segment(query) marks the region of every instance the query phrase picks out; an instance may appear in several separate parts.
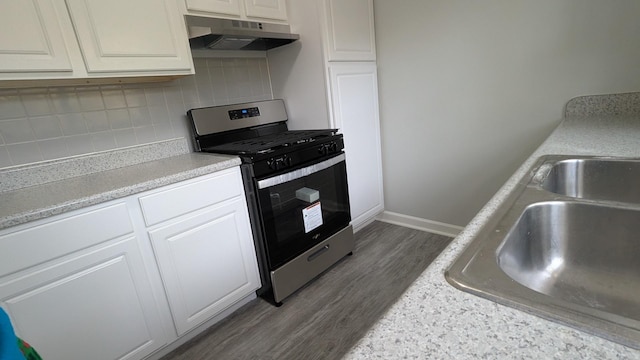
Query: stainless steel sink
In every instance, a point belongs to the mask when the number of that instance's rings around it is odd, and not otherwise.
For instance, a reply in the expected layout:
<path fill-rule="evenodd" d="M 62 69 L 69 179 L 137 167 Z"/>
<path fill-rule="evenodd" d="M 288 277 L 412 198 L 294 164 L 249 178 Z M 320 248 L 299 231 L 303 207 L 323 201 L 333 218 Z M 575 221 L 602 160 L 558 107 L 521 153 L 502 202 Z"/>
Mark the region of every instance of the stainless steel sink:
<path fill-rule="evenodd" d="M 640 159 L 586 158 L 559 156 L 542 157 L 532 168 L 528 178 L 524 179 L 488 221 L 478 235 L 446 272 L 447 281 L 460 289 L 530 313 L 563 323 L 625 345 L 640 349 L 640 197 L 636 188 L 640 185 Z"/>
<path fill-rule="evenodd" d="M 637 257 L 640 253 L 640 211 L 622 208 L 570 202 L 555 201 L 536 203 L 527 207 L 497 251 L 498 266 L 511 278 L 530 289 L 578 305 L 600 309 L 618 315 L 640 320 L 640 278 L 640 262 Z"/>
<path fill-rule="evenodd" d="M 556 162 L 551 165 L 548 175 L 541 185 L 543 189 L 555 193 L 579 198 L 640 203 L 640 188 L 638 181 L 640 177 L 640 161 L 627 159 L 568 159 Z"/>

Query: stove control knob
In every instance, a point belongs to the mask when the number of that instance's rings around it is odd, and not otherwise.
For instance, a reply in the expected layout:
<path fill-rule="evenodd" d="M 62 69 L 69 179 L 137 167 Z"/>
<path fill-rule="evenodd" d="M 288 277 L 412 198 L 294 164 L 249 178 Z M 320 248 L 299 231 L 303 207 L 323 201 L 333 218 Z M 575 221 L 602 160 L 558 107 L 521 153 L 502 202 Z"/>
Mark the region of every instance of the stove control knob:
<path fill-rule="evenodd" d="M 266 165 L 272 170 L 277 170 L 277 163 L 275 159 L 271 158 L 272 159 L 267 160 Z"/>
<path fill-rule="evenodd" d="M 323 144 L 318 147 L 318 153 L 324 155 L 326 155 L 327 151 L 327 150 L 324 144 Z"/>
<path fill-rule="evenodd" d="M 334 141 L 332 142 L 328 145 L 329 147 L 330 152 L 336 152 L 337 150 L 337 143 Z"/>
<path fill-rule="evenodd" d="M 274 170 L 278 170 L 286 168 L 291 166 L 292 164 L 292 160 L 289 156 L 285 155 L 281 157 L 273 159 L 272 160 L 271 158 L 273 166 L 270 165 L 270 168 Z"/>

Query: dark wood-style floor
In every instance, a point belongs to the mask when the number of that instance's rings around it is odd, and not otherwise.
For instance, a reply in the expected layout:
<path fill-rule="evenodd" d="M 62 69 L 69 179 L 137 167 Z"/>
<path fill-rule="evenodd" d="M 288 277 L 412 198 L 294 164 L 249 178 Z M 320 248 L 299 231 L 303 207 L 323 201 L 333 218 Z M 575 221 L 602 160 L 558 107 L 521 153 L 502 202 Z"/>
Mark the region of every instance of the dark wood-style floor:
<path fill-rule="evenodd" d="M 329 270 L 296 293 L 283 301 L 284 305 L 278 309 L 261 299 L 254 300 L 227 318 L 166 356 L 161 360 L 266 359 L 339 359 L 358 341 L 448 244 L 451 238 L 375 221 L 357 233 L 354 255 L 345 258 Z"/>

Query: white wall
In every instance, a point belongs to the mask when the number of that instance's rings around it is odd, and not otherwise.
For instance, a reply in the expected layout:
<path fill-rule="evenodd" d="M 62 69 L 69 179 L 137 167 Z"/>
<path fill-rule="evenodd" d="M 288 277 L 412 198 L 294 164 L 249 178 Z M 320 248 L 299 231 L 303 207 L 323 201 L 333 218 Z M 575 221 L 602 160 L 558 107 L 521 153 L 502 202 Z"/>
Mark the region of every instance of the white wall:
<path fill-rule="evenodd" d="M 319 5 L 320 1 L 312 0 L 294 0 L 287 2 L 287 11 L 292 32 L 300 35 L 300 40 L 289 45 L 274 49 L 267 52 L 274 98 L 284 98 L 285 104 L 289 118 L 288 125 L 291 130 L 328 128 L 330 124 L 327 103 L 327 89 L 325 85 L 324 59 L 322 45 L 320 19 L 318 15 L 320 10 Z"/>
<path fill-rule="evenodd" d="M 180 137 L 191 138 L 191 129 L 185 113 L 191 108 L 269 99 L 273 98 L 266 58 L 200 58 L 194 60 L 196 75 L 185 77 L 175 81 L 153 84 L 136 84 L 105 86 L 56 87 L 27 89 L 0 89 L 0 168 L 131 146 Z"/>
<path fill-rule="evenodd" d="M 425 219 L 464 226 L 532 151 L 537 147 L 559 122 L 566 102 L 575 96 L 636 91 L 640 89 L 640 0 L 603 1 L 599 0 L 482 0 L 406 0 L 396 1 L 374 0 L 375 7 L 386 210 Z"/>

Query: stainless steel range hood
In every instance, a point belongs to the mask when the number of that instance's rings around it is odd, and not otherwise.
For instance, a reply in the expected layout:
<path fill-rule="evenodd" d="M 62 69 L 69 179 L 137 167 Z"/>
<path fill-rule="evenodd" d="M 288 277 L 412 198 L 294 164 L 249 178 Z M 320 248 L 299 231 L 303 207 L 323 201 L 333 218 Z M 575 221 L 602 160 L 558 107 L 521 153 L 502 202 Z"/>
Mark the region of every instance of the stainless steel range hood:
<path fill-rule="evenodd" d="M 234 20 L 200 17 L 187 15 L 186 20 L 189 33 L 189 39 L 192 49 L 233 50 L 267 50 L 288 44 L 299 39 L 299 35 L 291 33 L 288 25 L 273 24 L 238 20 Z"/>

